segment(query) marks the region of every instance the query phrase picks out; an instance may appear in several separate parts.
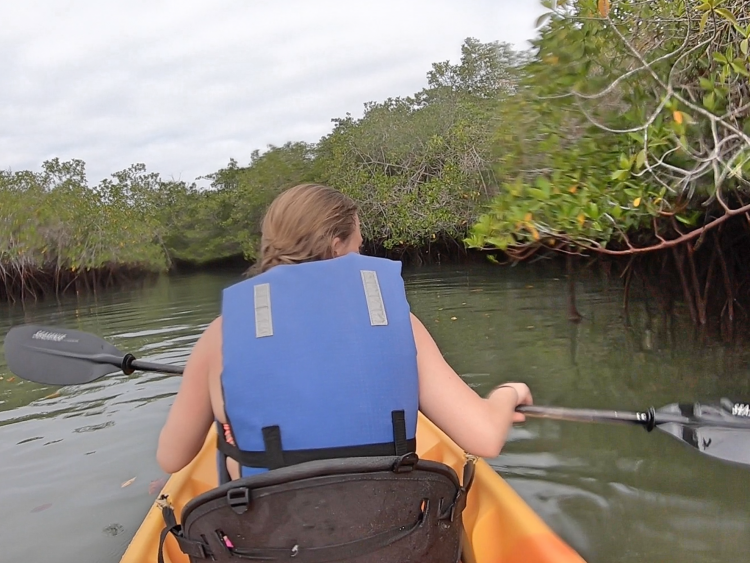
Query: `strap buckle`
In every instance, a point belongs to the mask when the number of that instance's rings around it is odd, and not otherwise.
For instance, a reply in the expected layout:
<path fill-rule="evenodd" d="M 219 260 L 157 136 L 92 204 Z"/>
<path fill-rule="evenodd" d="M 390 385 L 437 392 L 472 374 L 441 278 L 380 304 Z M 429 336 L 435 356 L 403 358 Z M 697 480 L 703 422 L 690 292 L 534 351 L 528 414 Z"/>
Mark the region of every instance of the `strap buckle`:
<path fill-rule="evenodd" d="M 451 505 L 439 518 L 441 520 L 448 520 L 452 522 L 464 511 L 468 498 L 468 494 L 474 479 L 475 471 L 475 464 L 478 458 L 470 454 L 466 454 L 466 462 L 464 466 L 462 483 L 458 490 L 454 499 Z"/>
<path fill-rule="evenodd" d="M 250 490 L 246 487 L 239 488 L 234 488 L 229 490 L 226 495 L 227 502 L 232 510 L 237 514 L 242 514 L 247 511 L 250 503 Z"/>
<path fill-rule="evenodd" d="M 419 459 L 417 454 L 413 452 L 402 455 L 393 463 L 392 470 L 395 473 L 404 473 L 411 472 L 415 467 Z"/>

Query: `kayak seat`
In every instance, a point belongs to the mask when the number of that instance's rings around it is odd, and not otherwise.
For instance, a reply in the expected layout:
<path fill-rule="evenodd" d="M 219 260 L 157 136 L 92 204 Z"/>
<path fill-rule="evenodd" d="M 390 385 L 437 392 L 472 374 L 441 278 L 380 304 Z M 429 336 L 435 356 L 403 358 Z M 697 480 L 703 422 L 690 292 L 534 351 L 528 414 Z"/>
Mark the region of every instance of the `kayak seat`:
<path fill-rule="evenodd" d="M 163 546 L 167 536 L 172 535 L 192 563 L 255 561 L 287 561 L 303 563 L 322 563 L 344 561 L 359 563 L 405 562 L 424 563 L 455 563 L 460 560 L 463 529 L 462 514 L 474 472 L 474 460 L 466 461 L 462 485 L 452 468 L 441 463 L 419 459 L 415 453 L 402 456 L 349 458 L 312 461 L 232 481 L 193 498 L 183 507 L 179 525 L 167 497 L 159 499 L 166 525 L 161 536 L 158 561 L 163 562 Z"/>

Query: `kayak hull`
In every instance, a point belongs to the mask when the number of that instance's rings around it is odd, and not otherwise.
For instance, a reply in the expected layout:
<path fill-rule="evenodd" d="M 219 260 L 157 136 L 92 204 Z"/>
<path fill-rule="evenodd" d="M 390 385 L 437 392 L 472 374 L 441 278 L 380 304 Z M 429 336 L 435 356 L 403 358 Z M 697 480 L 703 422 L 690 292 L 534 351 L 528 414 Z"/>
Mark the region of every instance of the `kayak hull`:
<path fill-rule="evenodd" d="M 511 487 L 484 460 L 478 460 L 475 477 L 463 516 L 465 532 L 463 563 L 583 563 L 583 559 L 554 533 Z M 218 482 L 216 463 L 216 433 L 211 429 L 201 451 L 190 464 L 169 478 L 161 493 L 168 495 L 178 516 L 188 500 L 215 487 Z M 421 458 L 437 461 L 450 465 L 460 477 L 465 460 L 464 452 L 430 421 L 420 413 L 417 433 L 418 453 Z M 156 563 L 160 534 L 164 524 L 159 508 L 153 504 L 122 558 L 121 563 Z M 180 550 L 173 538 L 167 537 L 164 549 L 164 563 L 188 563 L 188 558 Z"/>

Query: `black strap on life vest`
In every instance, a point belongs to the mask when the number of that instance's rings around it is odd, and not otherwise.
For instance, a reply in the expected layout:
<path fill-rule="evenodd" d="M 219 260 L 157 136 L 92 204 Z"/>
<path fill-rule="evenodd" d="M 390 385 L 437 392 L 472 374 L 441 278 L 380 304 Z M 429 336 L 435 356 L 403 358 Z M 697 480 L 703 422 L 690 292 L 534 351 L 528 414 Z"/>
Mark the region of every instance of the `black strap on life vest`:
<path fill-rule="evenodd" d="M 262 429 L 264 444 L 264 451 L 245 451 L 227 441 L 222 428 L 218 432 L 218 449 L 223 455 L 235 460 L 243 467 L 264 468 L 271 470 L 316 460 L 358 457 L 381 456 L 400 456 L 416 451 L 416 438 L 407 439 L 406 432 L 405 414 L 403 410 L 392 411 L 393 441 L 373 444 L 337 447 L 294 450 L 284 450 L 282 446 L 281 430 L 279 426 L 269 426 Z"/>

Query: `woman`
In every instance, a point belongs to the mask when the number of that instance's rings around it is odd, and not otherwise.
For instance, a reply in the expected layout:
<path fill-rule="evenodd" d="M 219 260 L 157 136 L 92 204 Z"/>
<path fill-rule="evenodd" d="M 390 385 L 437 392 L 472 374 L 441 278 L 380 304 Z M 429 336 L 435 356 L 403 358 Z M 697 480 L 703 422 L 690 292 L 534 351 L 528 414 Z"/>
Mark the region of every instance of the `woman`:
<path fill-rule="evenodd" d="M 187 363 L 181 385 L 159 439 L 157 458 L 161 468 L 170 474 L 180 470 L 198 454 L 211 424 L 218 420 L 224 428 L 223 451 L 231 457 L 227 466 L 230 478 L 309 459 L 301 454 L 322 453 L 319 457 L 344 457 L 369 452 L 377 456 L 384 445 L 402 452 L 413 447 L 417 407 L 467 453 L 485 457 L 498 456 L 513 422 L 525 420 L 515 407 L 533 402 L 529 388 L 523 383 L 504 383 L 483 399 L 467 386 L 446 361 L 423 324 L 407 308 L 398 262 L 358 255 L 362 240 L 356 206 L 350 198 L 329 187 L 305 183 L 285 191 L 271 205 L 263 221 L 259 275 L 225 290 L 221 316 L 213 321 L 198 340 Z"/>

